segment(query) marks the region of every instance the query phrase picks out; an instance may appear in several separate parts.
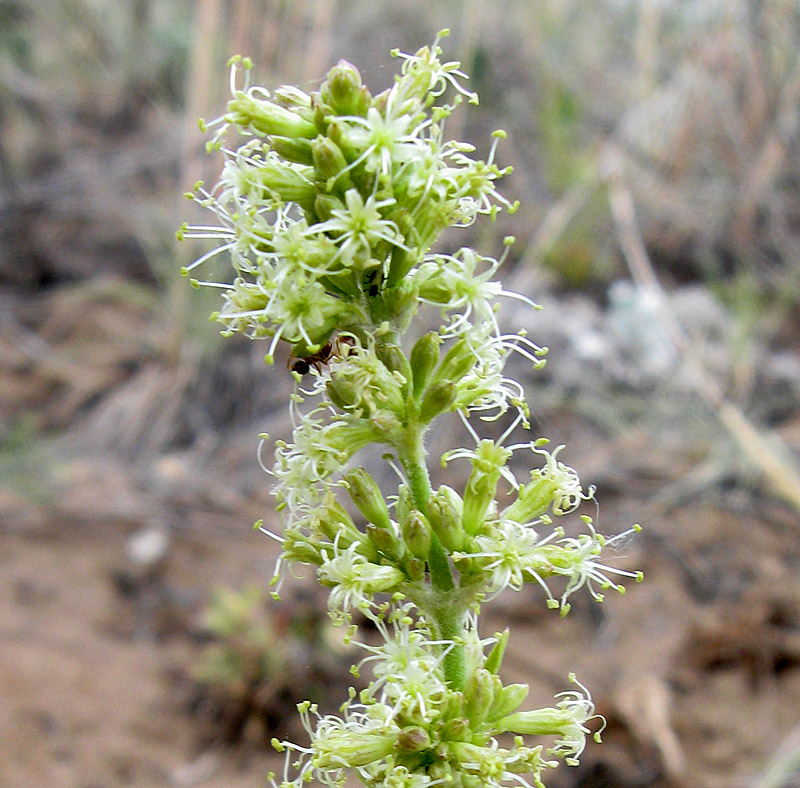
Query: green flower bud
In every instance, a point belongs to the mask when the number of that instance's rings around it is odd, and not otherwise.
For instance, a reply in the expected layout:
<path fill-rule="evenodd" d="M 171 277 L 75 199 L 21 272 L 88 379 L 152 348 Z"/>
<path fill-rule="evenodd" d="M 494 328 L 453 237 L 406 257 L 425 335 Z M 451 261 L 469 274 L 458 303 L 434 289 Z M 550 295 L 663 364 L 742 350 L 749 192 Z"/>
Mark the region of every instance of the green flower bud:
<path fill-rule="evenodd" d="M 387 287 L 393 287 L 403 280 L 406 275 L 418 260 L 418 254 L 416 250 L 409 250 L 398 246 L 394 248 L 390 261 L 389 270 L 386 280 Z M 400 227 L 401 232 L 408 238 L 409 236 L 404 227 Z"/>
<path fill-rule="evenodd" d="M 495 496 L 497 483 L 502 469 L 510 456 L 509 451 L 490 440 L 482 440 L 478 448 L 473 463 L 473 468 L 465 490 L 463 516 L 462 521 L 465 532 L 469 535 L 475 535 L 479 531 L 485 516 Z"/>
<path fill-rule="evenodd" d="M 377 109 L 379 113 L 384 114 L 387 108 L 390 91 L 388 88 L 374 97 L 372 102 L 373 106 Z"/>
<path fill-rule="evenodd" d="M 333 107 L 337 114 L 365 116 L 369 105 L 369 92 L 363 87 L 360 73 L 354 65 L 345 60 L 341 60 L 328 73 L 326 81 L 321 88 L 321 97 Z"/>
<path fill-rule="evenodd" d="M 377 554 L 373 546 L 365 536 L 356 526 L 350 515 L 335 498 L 332 493 L 327 491 L 324 504 L 320 509 L 319 517 L 315 520 L 315 524 L 321 534 L 332 543 L 336 542 L 341 549 L 346 549 L 355 542 L 359 545 L 358 552 L 372 562 L 377 561 Z"/>
<path fill-rule="evenodd" d="M 401 541 L 393 532 L 369 523 L 367 526 L 367 535 L 380 554 L 384 556 L 390 561 L 394 563 L 400 563 L 405 555 L 405 546 Z"/>
<path fill-rule="evenodd" d="M 304 210 L 309 210 L 313 207 L 316 191 L 313 182 L 295 169 L 270 162 L 261 161 L 257 169 L 259 184 L 270 193 L 287 202 L 295 202 Z"/>
<path fill-rule="evenodd" d="M 453 345 L 445 356 L 434 376 L 433 383 L 441 381 L 450 381 L 457 382 L 472 370 L 477 362 L 477 358 L 473 349 L 470 345 L 468 337 L 463 337 Z"/>
<path fill-rule="evenodd" d="M 367 520 L 382 529 L 391 529 L 391 522 L 387 506 L 379 487 L 375 481 L 363 467 L 358 467 L 345 474 L 344 479 L 351 499 Z"/>
<path fill-rule="evenodd" d="M 527 735 L 552 735 L 563 734 L 576 725 L 575 715 L 571 710 L 562 708 L 542 708 L 538 709 L 514 713 L 501 718 L 496 723 L 498 730 Z"/>
<path fill-rule="evenodd" d="M 358 299 L 360 295 L 360 289 L 353 279 L 352 272 L 346 269 L 334 274 L 320 276 L 319 282 L 324 285 L 328 292 L 341 296 L 345 296 L 348 300 Z M 324 195 L 317 195 L 319 197 Z"/>
<path fill-rule="evenodd" d="M 400 374 L 406 382 L 403 386 L 404 391 L 411 380 L 411 368 L 408 360 L 401 348 L 397 345 L 385 345 L 378 348 L 377 353 L 378 358 L 386 367 L 391 372 Z"/>
<path fill-rule="evenodd" d="M 553 496 L 559 485 L 553 479 L 546 477 L 540 477 L 518 489 L 517 500 L 503 511 L 503 517 L 507 518 L 522 524 L 530 522 L 545 513 L 553 500 Z"/>
<path fill-rule="evenodd" d="M 318 193 L 315 198 L 314 205 L 314 211 L 319 221 L 326 221 L 331 218 L 334 210 L 345 210 L 345 205 L 339 198 L 332 194 Z M 351 278 L 351 273 L 347 275 Z"/>
<path fill-rule="evenodd" d="M 334 114 L 331 107 L 321 100 L 318 94 L 314 94 L 312 98 L 313 114 L 313 124 L 320 134 L 325 135 L 329 133 L 330 125 L 330 117 Z"/>
<path fill-rule="evenodd" d="M 273 101 L 283 107 L 291 109 L 307 120 L 312 121 L 312 115 L 311 98 L 309 95 L 295 87 L 288 85 L 282 85 L 273 91 Z"/>
<path fill-rule="evenodd" d="M 330 734 L 323 739 L 316 742 L 314 758 L 314 766 L 319 769 L 341 768 L 343 763 L 353 768 L 367 765 L 385 758 L 394 751 L 396 738 L 394 734 L 377 732 L 363 733 L 346 729 L 342 729 L 335 734 Z"/>
<path fill-rule="evenodd" d="M 363 152 L 363 148 L 353 140 L 349 134 L 346 126 L 335 120 L 328 122 L 326 133 L 330 140 L 336 144 L 349 164 L 356 160 Z"/>
<path fill-rule="evenodd" d="M 274 135 L 288 137 L 313 138 L 317 136 L 317 130 L 315 126 L 296 113 L 270 101 L 259 99 L 241 91 L 237 91 L 233 99 L 228 103 L 227 110 L 232 122 L 240 126 L 248 128 L 265 135 Z"/>
<path fill-rule="evenodd" d="M 451 717 L 443 724 L 440 733 L 440 738 L 445 741 L 458 741 L 462 740 L 469 735 L 470 727 L 468 720 L 463 717 Z"/>
<path fill-rule="evenodd" d="M 329 397 L 334 404 L 343 410 L 351 410 L 355 404 L 359 401 L 360 393 L 358 389 L 351 381 L 338 377 L 335 377 L 326 382 L 326 390 Z"/>
<path fill-rule="evenodd" d="M 319 518 L 317 523 L 321 533 L 332 542 L 341 532 L 352 535 L 357 539 L 362 536 L 348 512 L 335 498 L 332 493 L 327 492 L 322 510 L 323 514 Z M 346 549 L 349 543 L 342 546 Z M 351 538 L 350 543 L 355 540 Z"/>
<path fill-rule="evenodd" d="M 527 684 L 517 683 L 504 686 L 500 691 L 496 693 L 492 704 L 486 715 L 487 720 L 496 720 L 511 714 L 523 703 L 529 692 L 529 688 Z"/>
<path fill-rule="evenodd" d="M 430 386 L 425 393 L 420 406 L 420 418 L 423 423 L 427 423 L 437 416 L 446 411 L 450 410 L 456 401 L 458 394 L 458 388 L 455 382 L 449 381 L 439 381 Z"/>
<path fill-rule="evenodd" d="M 420 284 L 420 296 L 428 302 L 439 304 L 448 304 L 453 297 L 453 291 L 451 286 L 440 277 L 433 276 Z"/>
<path fill-rule="evenodd" d="M 431 526 L 423 514 L 416 510 L 412 510 L 406 518 L 401 523 L 401 530 L 406 546 L 413 555 L 422 560 L 427 559 L 431 544 Z"/>
<path fill-rule="evenodd" d="M 469 722 L 472 730 L 485 720 L 488 711 L 494 701 L 495 693 L 495 683 L 496 677 L 484 668 L 477 668 L 468 678 L 464 690 L 464 713 Z"/>
<path fill-rule="evenodd" d="M 383 410 L 369 417 L 370 426 L 377 440 L 386 443 L 392 443 L 402 434 L 404 429 L 402 423 L 396 414 L 385 410 Z"/>
<path fill-rule="evenodd" d="M 429 499 L 427 508 L 429 521 L 434 532 L 447 552 L 451 553 L 463 549 L 465 535 L 462 526 L 462 513 L 463 503 L 456 491 L 443 484 Z"/>
<path fill-rule="evenodd" d="M 305 138 L 300 138 L 276 136 L 270 136 L 270 147 L 283 158 L 290 162 L 306 165 L 313 165 L 311 141 Z"/>
<path fill-rule="evenodd" d="M 406 280 L 395 287 L 389 288 L 383 287 L 381 293 L 383 300 L 383 310 L 387 319 L 398 333 L 402 334 L 406 332 L 417 312 L 419 306 L 418 291 L 411 280 Z"/>
<path fill-rule="evenodd" d="M 410 359 L 413 381 L 413 397 L 418 400 L 422 393 L 426 389 L 435 368 L 439 360 L 439 348 L 440 340 L 438 334 L 434 332 L 429 332 L 421 337 L 415 344 L 411 352 Z"/>
<path fill-rule="evenodd" d="M 411 752 L 420 752 L 428 749 L 431 745 L 431 739 L 427 730 L 419 726 L 402 729 L 397 739 L 397 749 Z"/>
<path fill-rule="evenodd" d="M 403 522 L 409 515 L 414 508 L 414 506 L 410 490 L 406 484 L 400 484 L 398 490 L 398 497 L 395 510 L 396 516 L 399 522 Z"/>
<path fill-rule="evenodd" d="M 342 193 L 352 186 L 349 176 L 345 173 L 339 177 L 336 177 L 347 167 L 347 163 L 339 147 L 327 137 L 319 136 L 311 143 L 313 162 L 318 178 L 325 183 L 326 190 L 331 191 L 334 187 Z"/>
<path fill-rule="evenodd" d="M 441 719 L 446 720 L 454 719 L 463 717 L 463 693 L 459 691 L 454 692 L 452 691 L 447 693 L 442 710 Z"/>
<path fill-rule="evenodd" d="M 314 542 L 297 531 L 290 531 L 285 534 L 283 545 L 283 551 L 282 556 L 285 560 L 295 562 L 320 566 L 324 563 L 324 559 L 321 553 L 320 545 Z"/>

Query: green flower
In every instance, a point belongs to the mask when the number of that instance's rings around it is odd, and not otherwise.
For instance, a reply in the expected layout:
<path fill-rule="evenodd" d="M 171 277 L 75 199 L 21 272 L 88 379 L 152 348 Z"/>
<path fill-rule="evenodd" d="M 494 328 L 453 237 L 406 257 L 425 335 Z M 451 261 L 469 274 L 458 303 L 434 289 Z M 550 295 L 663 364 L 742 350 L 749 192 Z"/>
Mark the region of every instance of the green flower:
<path fill-rule="evenodd" d="M 331 615 L 335 621 L 341 623 L 349 620 L 349 612 L 355 608 L 372 617 L 371 611 L 376 593 L 395 591 L 405 579 L 404 573 L 395 567 L 371 563 L 358 551 L 359 545 L 354 544 L 344 550 L 339 549 L 335 542 L 330 551 L 323 550 L 323 562 L 317 571 L 320 584 L 331 589 L 328 604 Z"/>

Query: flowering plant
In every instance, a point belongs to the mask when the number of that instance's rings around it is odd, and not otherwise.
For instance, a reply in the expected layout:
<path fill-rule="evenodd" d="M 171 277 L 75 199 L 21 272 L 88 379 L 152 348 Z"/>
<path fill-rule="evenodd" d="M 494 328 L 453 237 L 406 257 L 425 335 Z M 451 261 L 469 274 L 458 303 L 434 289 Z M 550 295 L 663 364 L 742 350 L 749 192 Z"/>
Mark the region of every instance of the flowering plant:
<path fill-rule="evenodd" d="M 271 472 L 283 521 L 282 554 L 275 576 L 276 594 L 285 563 L 315 566 L 333 620 L 355 635 L 354 610 L 374 621 L 381 645 L 359 644 L 373 677 L 364 691 L 351 691 L 338 716 L 322 716 L 307 702 L 299 707 L 311 744 L 272 743 L 288 757 L 281 787 L 315 780 L 340 787 L 352 773 L 366 786 L 498 786 L 514 783 L 542 786 L 542 772 L 561 758 L 573 765 L 583 750 L 594 710 L 588 691 L 572 676 L 576 689 L 561 694 L 552 708 L 521 711 L 528 685 L 503 683 L 498 674 L 509 635 L 479 636 L 479 605 L 504 590 L 534 583 L 544 590 L 548 606 L 567 613 L 569 594 L 584 586 L 599 601 L 605 588 L 624 590 L 610 574 L 640 576 L 606 567 L 599 559 L 605 541 L 586 516 L 578 537 L 554 523 L 594 495 L 542 440 L 508 445 L 513 429 L 530 426 L 522 385 L 503 374 L 506 360 L 513 351 L 540 367 L 545 351 L 521 333 L 504 334 L 497 321 L 499 299 L 531 300 L 505 289 L 493 278 L 514 240 L 507 237 L 503 255 L 493 260 L 465 247 L 449 255 L 431 249 L 444 228 L 469 226 L 479 216 L 517 209 L 497 192 L 497 181 L 509 171 L 494 162 L 499 130 L 486 161 L 473 159 L 473 146 L 445 139 L 445 121 L 461 100 L 478 101 L 463 85 L 458 63 L 441 61 L 440 39 L 412 55 L 394 52 L 403 65 L 391 88 L 373 97 L 354 66 L 342 60 L 312 95 L 290 86 L 270 92 L 249 84 L 250 62 L 237 57 L 231 61 L 232 99 L 225 114 L 214 123 L 209 150 L 223 150 L 225 162 L 218 184 L 209 192 L 198 183 L 190 196 L 216 213 L 220 225 L 183 227 L 181 236 L 216 239 L 217 246 L 186 269 L 187 273 L 215 254 L 229 254 L 236 272 L 232 283 L 192 282 L 221 289 L 224 303 L 216 316 L 228 332 L 269 339 L 268 364 L 280 340 L 291 344 L 296 389 L 290 404 L 294 427 L 291 442 L 278 442 Z M 440 461 L 467 460 L 472 468 L 463 490 L 431 485 L 424 440 L 435 420 L 446 413 L 459 414 L 475 446 L 448 451 Z M 383 445 L 400 481 L 389 495 L 364 467 L 351 467 L 354 456 L 369 444 Z M 508 413 L 510 425 L 498 440 L 480 439 L 469 417 L 493 420 Z M 440 310 L 441 327 L 415 337 L 415 316 L 423 304 Z M 518 479 L 508 462 L 517 451 L 538 462 L 527 481 Z M 509 503 L 496 501 L 501 478 Z M 550 748 L 529 738 L 555 736 Z M 230 132 L 238 134 L 238 148 L 225 145 Z M 507 748 L 497 738 L 504 733 L 515 734 Z M 557 577 L 563 578 L 560 593 L 550 589 Z"/>

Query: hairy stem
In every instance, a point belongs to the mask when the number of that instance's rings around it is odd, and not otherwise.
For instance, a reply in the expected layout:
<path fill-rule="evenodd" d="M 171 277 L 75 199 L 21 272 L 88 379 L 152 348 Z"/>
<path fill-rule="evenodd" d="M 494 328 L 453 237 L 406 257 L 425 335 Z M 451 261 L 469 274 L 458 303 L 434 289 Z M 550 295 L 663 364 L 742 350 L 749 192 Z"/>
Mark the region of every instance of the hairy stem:
<path fill-rule="evenodd" d="M 463 689 L 466 678 L 466 668 L 463 641 L 463 625 L 465 610 L 461 601 L 456 593 L 457 589 L 446 551 L 434 533 L 428 558 L 428 565 L 430 580 L 438 601 L 433 610 L 422 611 L 435 622 L 440 638 L 455 642 L 443 659 L 444 678 L 448 685 L 455 690 Z M 401 453 L 401 461 L 407 474 L 414 504 L 419 511 L 427 516 L 427 503 L 431 494 L 431 484 L 425 460 L 423 441 L 424 426 L 411 423 L 408 428 L 408 446 Z"/>

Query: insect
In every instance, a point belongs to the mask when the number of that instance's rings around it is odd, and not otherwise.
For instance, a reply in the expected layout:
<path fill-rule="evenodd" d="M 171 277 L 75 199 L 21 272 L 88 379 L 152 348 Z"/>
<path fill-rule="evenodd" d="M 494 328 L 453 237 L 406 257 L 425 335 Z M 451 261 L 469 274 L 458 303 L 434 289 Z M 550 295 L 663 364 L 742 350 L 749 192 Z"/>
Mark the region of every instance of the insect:
<path fill-rule="evenodd" d="M 301 375 L 306 375 L 313 367 L 319 372 L 323 366 L 327 364 L 333 354 L 333 344 L 327 341 L 317 352 L 307 356 L 301 357 L 290 356 L 287 365 L 290 370 Z"/>
<path fill-rule="evenodd" d="M 306 356 L 298 357 L 291 355 L 286 365 L 290 370 L 303 376 L 309 373 L 312 367 L 318 372 L 335 356 L 341 355 L 343 346 L 353 346 L 354 340 L 350 335 L 345 336 L 339 336 L 321 346 L 317 352 Z"/>

